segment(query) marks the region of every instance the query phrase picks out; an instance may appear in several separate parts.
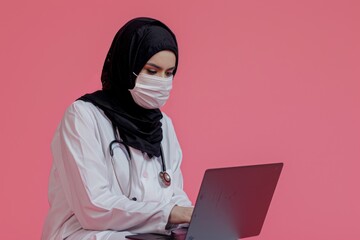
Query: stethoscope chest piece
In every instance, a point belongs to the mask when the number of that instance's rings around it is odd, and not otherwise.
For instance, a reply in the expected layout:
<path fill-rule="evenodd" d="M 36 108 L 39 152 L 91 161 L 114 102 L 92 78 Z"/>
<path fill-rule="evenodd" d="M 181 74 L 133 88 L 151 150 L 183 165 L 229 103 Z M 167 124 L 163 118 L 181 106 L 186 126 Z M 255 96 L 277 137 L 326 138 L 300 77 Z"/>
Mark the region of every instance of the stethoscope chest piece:
<path fill-rule="evenodd" d="M 171 185 L 171 179 L 170 175 L 165 171 L 163 171 L 159 173 L 159 176 L 162 182 L 166 187 Z"/>

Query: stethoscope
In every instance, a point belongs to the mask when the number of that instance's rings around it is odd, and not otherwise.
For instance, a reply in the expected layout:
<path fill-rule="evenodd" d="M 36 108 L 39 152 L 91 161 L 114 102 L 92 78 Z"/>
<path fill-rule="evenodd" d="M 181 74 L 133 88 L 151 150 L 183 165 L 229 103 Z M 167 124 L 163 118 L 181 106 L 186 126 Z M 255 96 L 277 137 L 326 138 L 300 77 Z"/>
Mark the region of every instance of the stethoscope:
<path fill-rule="evenodd" d="M 123 149 L 129 162 L 131 163 L 132 156 L 131 153 L 129 146 L 125 144 L 122 140 L 119 140 L 118 135 L 118 133 L 115 126 L 113 126 L 114 132 L 115 140 L 111 141 L 109 145 L 110 157 L 111 155 L 114 172 L 118 181 L 118 180 L 114 165 L 113 158 L 114 153 L 113 150 L 113 144 L 119 144 L 120 148 Z M 162 146 L 160 146 L 160 155 L 162 167 L 162 169 L 159 174 L 161 181 L 164 185 L 166 187 L 170 186 L 171 184 L 171 178 L 169 174 L 167 173 L 166 168 Z M 130 196 L 131 188 L 131 175 L 130 174 L 129 180 L 130 184 L 128 197 Z M 118 183 L 120 187 L 120 183 L 118 182 Z M 131 171 L 128 173 L 131 174 Z"/>

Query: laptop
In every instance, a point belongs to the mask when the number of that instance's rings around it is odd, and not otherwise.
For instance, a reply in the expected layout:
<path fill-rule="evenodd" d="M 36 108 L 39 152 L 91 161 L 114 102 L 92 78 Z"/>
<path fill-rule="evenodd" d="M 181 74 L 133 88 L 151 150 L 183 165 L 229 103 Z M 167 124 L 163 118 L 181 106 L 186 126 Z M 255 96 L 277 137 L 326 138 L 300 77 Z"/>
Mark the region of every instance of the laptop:
<path fill-rule="evenodd" d="M 222 168 L 210 169 L 206 170 L 203 178 L 194 209 L 191 221 L 187 229 L 177 229 L 173 231 L 171 235 L 152 234 L 150 233 L 125 236 L 129 239 L 142 240 L 160 240 L 164 239 L 171 240 L 175 239 L 186 240 L 234 240 L 259 235 L 269 208 L 280 174 L 283 167 L 283 163 L 272 163 L 268 164 Z"/>

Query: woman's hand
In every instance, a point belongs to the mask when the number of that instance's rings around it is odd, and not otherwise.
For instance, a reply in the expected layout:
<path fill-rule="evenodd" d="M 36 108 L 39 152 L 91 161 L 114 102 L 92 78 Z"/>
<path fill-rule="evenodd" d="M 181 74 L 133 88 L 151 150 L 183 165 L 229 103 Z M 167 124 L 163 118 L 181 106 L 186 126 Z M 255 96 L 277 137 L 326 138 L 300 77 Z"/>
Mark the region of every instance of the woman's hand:
<path fill-rule="evenodd" d="M 171 224 L 176 224 L 189 223 L 193 212 L 193 207 L 186 207 L 176 206 L 178 205 L 174 206 L 170 214 L 168 223 L 169 222 Z"/>

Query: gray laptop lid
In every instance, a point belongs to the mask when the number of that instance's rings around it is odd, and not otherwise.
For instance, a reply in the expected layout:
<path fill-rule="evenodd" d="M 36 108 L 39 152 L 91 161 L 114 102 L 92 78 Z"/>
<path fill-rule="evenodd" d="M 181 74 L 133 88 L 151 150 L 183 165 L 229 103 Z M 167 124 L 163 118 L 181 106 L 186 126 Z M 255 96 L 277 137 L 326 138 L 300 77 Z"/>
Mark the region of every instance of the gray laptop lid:
<path fill-rule="evenodd" d="M 152 234 L 142 234 L 127 236 L 126 237 L 132 239 L 144 239 L 148 240 L 152 239 L 163 240 L 173 239 L 182 240 L 231 240 L 259 235 L 261 231 L 274 192 L 284 163 L 273 163 L 260 165 L 244 166 L 227 168 L 209 169 L 205 172 L 187 234 L 168 236 Z"/>
<path fill-rule="evenodd" d="M 215 240 L 224 239 L 229 240 L 242 238 L 259 235 L 261 230 L 281 172 L 284 163 L 269 164 L 226 168 L 212 169 L 208 169 L 205 173 L 197 199 L 194 211 L 185 240 L 203 239 L 210 240 Z"/>

